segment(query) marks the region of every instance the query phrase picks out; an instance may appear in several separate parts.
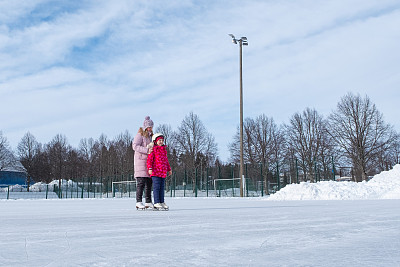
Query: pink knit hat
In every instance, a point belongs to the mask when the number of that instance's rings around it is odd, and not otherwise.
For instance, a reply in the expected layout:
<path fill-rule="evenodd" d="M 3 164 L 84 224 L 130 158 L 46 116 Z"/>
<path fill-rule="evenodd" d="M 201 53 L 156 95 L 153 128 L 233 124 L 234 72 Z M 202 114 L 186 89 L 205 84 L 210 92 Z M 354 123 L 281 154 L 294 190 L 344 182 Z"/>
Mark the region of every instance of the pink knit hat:
<path fill-rule="evenodd" d="M 149 127 L 153 127 L 154 123 L 153 122 L 150 118 L 150 116 L 146 116 L 143 124 L 143 129 L 145 130 Z"/>

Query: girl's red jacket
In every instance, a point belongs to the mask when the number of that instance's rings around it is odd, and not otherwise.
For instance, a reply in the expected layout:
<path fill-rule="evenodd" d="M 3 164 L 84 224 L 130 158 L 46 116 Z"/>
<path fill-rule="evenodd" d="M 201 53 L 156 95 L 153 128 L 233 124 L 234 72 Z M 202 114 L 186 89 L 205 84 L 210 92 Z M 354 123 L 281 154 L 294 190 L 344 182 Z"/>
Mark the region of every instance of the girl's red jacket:
<path fill-rule="evenodd" d="M 152 169 L 152 173 L 151 176 L 161 177 L 162 178 L 166 178 L 168 172 L 172 170 L 168 161 L 167 154 L 166 146 L 165 145 L 161 146 L 154 145 L 152 153 L 149 154 L 147 160 L 147 168 L 148 170 Z"/>

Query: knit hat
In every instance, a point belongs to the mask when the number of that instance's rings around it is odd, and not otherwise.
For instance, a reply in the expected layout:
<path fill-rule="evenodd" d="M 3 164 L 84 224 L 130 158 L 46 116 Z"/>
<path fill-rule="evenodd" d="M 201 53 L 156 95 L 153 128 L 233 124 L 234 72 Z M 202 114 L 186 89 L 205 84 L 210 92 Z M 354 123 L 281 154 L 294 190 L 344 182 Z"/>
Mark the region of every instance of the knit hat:
<path fill-rule="evenodd" d="M 160 139 L 164 139 L 164 137 L 161 133 L 157 133 L 152 136 L 152 140 L 154 143 L 158 143 L 156 142 Z"/>
<path fill-rule="evenodd" d="M 145 130 L 149 127 L 153 127 L 154 123 L 153 122 L 150 118 L 150 116 L 146 116 L 143 124 L 143 129 Z"/>

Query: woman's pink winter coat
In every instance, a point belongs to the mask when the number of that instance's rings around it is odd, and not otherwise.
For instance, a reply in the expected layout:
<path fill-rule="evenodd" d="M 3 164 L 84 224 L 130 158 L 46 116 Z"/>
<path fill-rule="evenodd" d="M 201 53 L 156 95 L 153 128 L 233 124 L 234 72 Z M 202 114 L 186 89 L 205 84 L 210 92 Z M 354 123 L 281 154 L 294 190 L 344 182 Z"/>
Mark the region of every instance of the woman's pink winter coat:
<path fill-rule="evenodd" d="M 134 155 L 134 177 L 149 177 L 149 176 L 146 164 L 147 163 L 148 151 L 147 145 L 151 142 L 151 137 L 147 137 L 143 136 L 139 133 L 138 132 L 132 143 L 132 147 L 135 152 Z"/>

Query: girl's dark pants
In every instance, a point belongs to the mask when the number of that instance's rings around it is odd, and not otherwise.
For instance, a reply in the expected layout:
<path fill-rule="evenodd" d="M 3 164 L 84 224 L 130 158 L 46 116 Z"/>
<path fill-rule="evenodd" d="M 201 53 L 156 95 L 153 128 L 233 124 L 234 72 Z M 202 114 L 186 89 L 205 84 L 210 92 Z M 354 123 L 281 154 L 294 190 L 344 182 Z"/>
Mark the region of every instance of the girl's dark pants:
<path fill-rule="evenodd" d="M 137 202 L 142 202 L 143 192 L 145 188 L 145 203 L 151 203 L 152 201 L 151 195 L 152 185 L 152 180 L 151 178 L 143 177 L 137 177 L 136 180 L 137 182 L 136 199 Z"/>
<path fill-rule="evenodd" d="M 153 184 L 153 191 L 154 203 L 164 203 L 165 182 L 165 178 L 157 177 L 156 176 L 152 176 Z"/>

